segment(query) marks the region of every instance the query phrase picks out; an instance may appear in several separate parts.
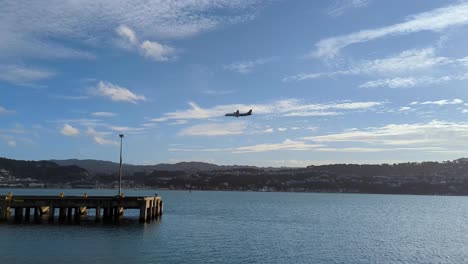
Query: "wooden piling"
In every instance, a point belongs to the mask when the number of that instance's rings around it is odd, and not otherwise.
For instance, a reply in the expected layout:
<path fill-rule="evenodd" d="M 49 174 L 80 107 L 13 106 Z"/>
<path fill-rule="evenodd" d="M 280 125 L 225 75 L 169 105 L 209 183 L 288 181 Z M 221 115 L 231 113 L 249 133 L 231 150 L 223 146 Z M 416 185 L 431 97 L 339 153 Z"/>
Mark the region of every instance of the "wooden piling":
<path fill-rule="evenodd" d="M 26 207 L 25 210 L 25 221 L 30 221 L 30 209 L 31 209 L 30 207 Z"/>

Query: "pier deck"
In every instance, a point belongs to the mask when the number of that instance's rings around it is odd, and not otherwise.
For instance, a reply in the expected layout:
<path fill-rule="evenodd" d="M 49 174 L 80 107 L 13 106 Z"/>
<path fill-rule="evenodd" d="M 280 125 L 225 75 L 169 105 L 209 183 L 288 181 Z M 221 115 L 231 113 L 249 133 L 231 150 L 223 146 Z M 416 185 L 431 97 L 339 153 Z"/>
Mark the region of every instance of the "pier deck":
<path fill-rule="evenodd" d="M 101 220 L 116 220 L 123 216 L 125 209 L 140 209 L 139 218 L 141 222 L 151 221 L 162 215 L 163 209 L 163 203 L 162 198 L 158 196 L 136 197 L 114 196 L 89 196 L 86 194 L 82 196 L 64 196 L 63 193 L 57 196 L 10 195 L 0 195 L 0 221 L 7 221 L 14 210 L 14 217 L 15 221 L 30 221 L 31 217 L 31 208 L 33 211 L 33 219 L 38 220 L 44 215 L 48 215 L 49 221 L 54 221 L 56 211 L 58 211 L 58 219 L 61 221 L 79 221 L 80 217 L 88 214 L 88 209 L 95 209 L 95 219 L 98 223 Z"/>

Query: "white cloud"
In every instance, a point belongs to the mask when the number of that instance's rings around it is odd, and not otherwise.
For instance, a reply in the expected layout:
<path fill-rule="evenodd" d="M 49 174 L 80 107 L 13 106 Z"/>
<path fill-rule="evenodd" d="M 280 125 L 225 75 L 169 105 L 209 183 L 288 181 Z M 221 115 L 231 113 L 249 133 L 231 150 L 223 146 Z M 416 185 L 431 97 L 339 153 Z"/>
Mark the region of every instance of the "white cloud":
<path fill-rule="evenodd" d="M 447 28 L 457 26 L 463 25 L 468 23 L 468 3 L 459 3 L 461 4 L 452 5 L 417 14 L 410 17 L 404 22 L 384 27 L 360 31 L 345 35 L 323 39 L 316 43 L 316 49 L 311 53 L 317 57 L 333 57 L 337 55 L 341 49 L 353 44 L 365 42 L 389 36 L 402 35 L 423 31 L 432 31 L 439 32 Z"/>
<path fill-rule="evenodd" d="M 139 41 L 135 33 L 132 29 L 127 26 L 123 25 L 119 25 L 121 26 L 117 27 L 116 32 L 120 37 L 122 37 L 124 42 L 122 43 L 124 48 L 131 48 L 131 46 L 137 46 Z"/>
<path fill-rule="evenodd" d="M 169 46 L 153 41 L 145 40 L 140 43 L 137 37 L 135 32 L 129 27 L 125 25 L 121 25 L 116 29 L 116 33 L 121 37 L 117 41 L 117 45 L 125 49 L 137 51 L 145 57 L 157 61 L 167 61 L 175 58 L 176 50 Z"/>
<path fill-rule="evenodd" d="M 163 117 L 152 119 L 155 122 L 161 122 L 171 120 L 177 120 L 181 119 L 185 120 L 192 119 L 205 119 L 224 116 L 227 113 L 233 112 L 239 109 L 252 109 L 254 115 L 275 114 L 283 116 L 290 114 L 300 115 L 300 113 L 309 113 L 314 112 L 317 117 L 318 112 L 322 112 L 326 115 L 331 116 L 330 112 L 345 111 L 357 111 L 366 110 L 381 106 L 385 103 L 379 102 L 334 102 L 326 104 L 310 104 L 304 103 L 300 100 L 296 99 L 285 99 L 283 100 L 279 100 L 269 104 L 238 104 L 220 105 L 209 108 L 203 108 L 192 102 L 189 104 L 191 108 L 184 110 L 180 110 L 164 114 Z"/>
<path fill-rule="evenodd" d="M 180 38 L 191 36 L 227 25 L 251 20 L 256 13 L 257 0 L 201 0 L 179 1 L 156 1 L 136 0 L 128 1 L 102 0 L 98 1 L 92 0 L 70 1 L 50 0 L 45 3 L 41 1 L 26 0 L 24 1 L 3 1 L 0 11 L 0 34 L 2 38 L 0 45 L 0 56 L 33 57 L 49 58 L 54 57 L 93 57 L 89 53 L 70 47 L 64 43 L 76 42 L 93 47 L 98 45 L 110 43 L 109 39 L 115 33 L 114 29 L 124 24 L 144 39 L 157 39 Z M 136 42 L 130 31 L 121 28 L 119 34 L 130 41 Z"/>
<path fill-rule="evenodd" d="M 146 101 L 146 97 L 142 95 L 138 95 L 126 88 L 107 82 L 100 81 L 96 86 L 90 89 L 90 94 L 98 96 L 106 97 L 114 101 L 119 101 L 130 102 L 135 104 L 139 101 Z"/>
<path fill-rule="evenodd" d="M 89 98 L 88 96 L 78 96 L 62 95 L 51 95 L 51 97 L 56 99 L 71 100 L 85 100 Z"/>
<path fill-rule="evenodd" d="M 132 133 L 136 133 L 144 131 L 148 128 L 146 127 L 133 127 L 115 126 L 110 126 L 110 129 L 113 131 L 121 132 Z"/>
<path fill-rule="evenodd" d="M 321 144 L 311 144 L 301 141 L 287 139 L 280 143 L 269 143 L 252 145 L 233 148 L 206 149 L 200 148 L 172 148 L 168 151 L 187 152 L 214 152 L 223 151 L 235 153 L 250 153 L 259 152 L 282 151 L 301 151 L 312 150 L 325 146 Z"/>
<path fill-rule="evenodd" d="M 403 112 L 406 111 L 412 110 L 412 108 L 407 106 L 399 108 L 399 111 Z"/>
<path fill-rule="evenodd" d="M 272 58 L 264 58 L 255 60 L 238 62 L 226 65 L 223 66 L 224 69 L 239 72 L 237 73 L 246 74 L 251 73 L 256 66 L 268 63 L 273 61 L 277 58 L 274 57 L 270 57 Z"/>
<path fill-rule="evenodd" d="M 103 137 L 109 135 L 113 134 L 111 133 L 113 132 L 105 132 L 99 131 L 99 132 L 95 130 L 96 129 L 92 127 L 88 127 L 86 133 L 87 134 L 93 136 Z"/>
<path fill-rule="evenodd" d="M 407 50 L 395 55 L 389 56 L 383 59 L 367 60 L 363 60 L 357 63 L 352 64 L 349 69 L 331 72 L 307 73 L 299 74 L 283 78 L 283 81 L 300 81 L 325 77 L 333 77 L 339 75 L 356 75 L 360 74 L 377 75 L 383 75 L 381 76 L 400 74 L 406 74 L 410 72 L 417 72 L 423 70 L 429 69 L 433 67 L 451 64 L 456 65 L 462 65 L 458 59 L 453 59 L 436 55 L 434 48 L 426 48 L 424 49 L 417 49 Z M 401 85 L 412 86 L 417 81 L 412 78 L 395 78 L 393 79 L 387 79 L 382 81 L 388 82 L 388 85 L 396 84 L 394 85 Z"/>
<path fill-rule="evenodd" d="M 463 100 L 456 98 L 457 99 L 449 100 L 447 99 L 435 101 L 427 101 L 419 103 L 421 105 L 439 105 L 437 106 L 450 105 L 463 104 L 464 102 Z"/>
<path fill-rule="evenodd" d="M 116 115 L 115 113 L 109 112 L 95 112 L 91 113 L 92 116 L 103 117 L 115 117 Z"/>
<path fill-rule="evenodd" d="M 374 153 L 378 152 L 397 151 L 444 151 L 444 150 L 438 147 L 404 147 L 394 148 L 396 147 L 388 148 L 382 148 L 354 147 L 349 147 L 333 148 L 328 147 L 324 148 L 319 148 L 315 151 L 328 152 L 333 152 L 354 153 Z"/>
<path fill-rule="evenodd" d="M 405 88 L 414 87 L 422 83 L 428 83 L 429 80 L 424 80 L 420 78 L 408 77 L 404 78 L 396 77 L 398 78 L 387 79 L 383 79 L 368 81 L 364 83 L 359 86 L 361 88 L 375 88 L 380 87 L 399 88 Z"/>
<path fill-rule="evenodd" d="M 23 66 L 17 65 L 0 65 L 0 80 L 8 82 L 13 84 L 20 85 L 27 85 L 25 86 L 31 85 L 35 82 L 47 79 L 53 77 L 55 73 L 47 70 L 41 69 L 28 68 Z"/>
<path fill-rule="evenodd" d="M 16 147 L 17 144 L 15 140 L 10 140 L 7 142 L 8 146 L 12 147 Z"/>
<path fill-rule="evenodd" d="M 116 141 L 107 139 L 106 136 L 112 135 L 114 133 L 110 132 L 105 132 L 97 131 L 92 127 L 88 127 L 86 134 L 90 135 L 95 143 L 99 144 L 100 145 L 116 145 L 120 144 Z"/>
<path fill-rule="evenodd" d="M 417 77 L 401 77 L 386 79 L 382 79 L 370 81 L 364 83 L 359 86 L 361 88 L 375 88 L 379 87 L 400 88 L 409 88 L 418 86 L 422 86 L 443 83 L 441 82 L 455 81 L 459 81 L 468 79 L 468 74 L 463 74 L 459 75 L 452 75 L 436 77 L 429 76 Z"/>
<path fill-rule="evenodd" d="M 70 136 L 75 136 L 79 135 L 80 132 L 79 131 L 77 128 L 75 128 L 69 124 L 64 124 L 64 125 L 60 131 L 63 135 Z"/>
<path fill-rule="evenodd" d="M 343 113 L 333 112 L 324 112 L 314 111 L 311 111 L 307 112 L 293 112 L 285 114 L 284 116 L 301 117 L 316 116 L 314 117 L 323 116 L 335 116 L 340 115 Z"/>
<path fill-rule="evenodd" d="M 278 131 L 283 132 L 288 130 L 288 128 L 283 128 L 279 127 L 281 128 L 277 128 Z"/>
<path fill-rule="evenodd" d="M 179 125 L 186 124 L 187 122 L 187 120 L 176 120 L 176 121 L 171 123 L 171 125 Z M 153 125 L 154 125 L 154 123 L 150 123 Z"/>
<path fill-rule="evenodd" d="M 287 139 L 280 143 L 274 143 L 260 144 L 248 146 L 240 147 L 233 149 L 233 153 L 239 153 L 260 152 L 264 152 L 284 150 L 299 151 L 311 150 L 316 149 L 324 145 L 318 144 L 309 144 L 303 141 L 299 141 Z"/>
<path fill-rule="evenodd" d="M 416 49 L 403 51 L 399 54 L 382 59 L 378 59 L 371 61 L 363 61 L 355 68 L 350 71 L 357 72 L 374 73 L 382 75 L 389 73 L 404 73 L 408 71 L 417 71 L 417 70 L 430 68 L 437 65 L 442 65 L 452 63 L 454 62 L 450 59 L 445 57 L 436 56 L 434 48 L 428 48 L 424 49 Z"/>
<path fill-rule="evenodd" d="M 13 113 L 16 111 L 10 110 L 9 110 L 1 106 L 0 107 L 0 115 Z"/>
<path fill-rule="evenodd" d="M 343 15 L 347 10 L 355 8 L 362 8 L 367 6 L 370 2 L 370 0 L 336 0 L 333 4 L 333 5 L 328 8 L 327 13 L 329 15 L 333 17 L 337 17 Z"/>
<path fill-rule="evenodd" d="M 209 95 L 224 95 L 236 93 L 236 91 L 234 90 L 208 90 L 210 89 L 202 91 L 202 93 Z"/>
<path fill-rule="evenodd" d="M 236 135 L 245 133 L 247 126 L 246 122 L 233 122 L 220 124 L 215 123 L 194 125 L 190 127 L 185 128 L 178 134 L 184 136 L 213 136 L 232 135 Z"/>
<path fill-rule="evenodd" d="M 95 142 L 96 143 L 100 145 L 118 145 L 119 143 L 115 141 L 109 140 L 103 137 L 98 136 L 94 136 L 93 138 Z"/>
<path fill-rule="evenodd" d="M 142 43 L 140 47 L 144 56 L 148 58 L 152 59 L 156 61 L 165 61 L 169 60 L 173 57 L 175 53 L 175 49 L 169 46 L 161 44 L 155 41 L 149 41 L 147 40 Z"/>
<path fill-rule="evenodd" d="M 349 142 L 387 146 L 386 149 L 390 145 L 395 146 L 399 145 L 403 146 L 412 145 L 424 147 L 449 147 L 456 148 L 464 145 L 468 143 L 468 123 L 462 122 L 458 122 L 439 121 L 435 120 L 428 123 L 402 124 L 391 124 L 381 127 L 371 127 L 366 129 L 346 131 L 341 133 L 317 136 L 306 137 L 302 140 L 310 140 L 316 142 L 336 142 Z"/>

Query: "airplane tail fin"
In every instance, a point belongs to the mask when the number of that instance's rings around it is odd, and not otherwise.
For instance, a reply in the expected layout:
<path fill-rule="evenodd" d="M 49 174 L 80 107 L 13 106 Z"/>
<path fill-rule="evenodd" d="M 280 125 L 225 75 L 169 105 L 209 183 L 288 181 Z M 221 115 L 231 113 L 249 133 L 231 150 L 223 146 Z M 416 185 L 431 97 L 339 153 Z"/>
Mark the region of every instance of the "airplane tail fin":
<path fill-rule="evenodd" d="M 248 114 L 252 114 L 252 110 L 251 108 L 248 112 Z"/>

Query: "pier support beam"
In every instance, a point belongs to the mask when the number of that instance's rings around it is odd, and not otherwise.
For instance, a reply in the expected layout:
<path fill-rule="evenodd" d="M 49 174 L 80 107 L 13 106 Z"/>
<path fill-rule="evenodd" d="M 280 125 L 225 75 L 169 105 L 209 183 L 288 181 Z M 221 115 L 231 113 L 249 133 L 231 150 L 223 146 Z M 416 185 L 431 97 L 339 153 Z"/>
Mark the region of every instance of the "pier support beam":
<path fill-rule="evenodd" d="M 148 214 L 148 220 L 153 220 L 153 215 L 154 217 L 153 213 L 154 205 L 154 200 L 150 200 L 152 201 L 149 201 Z"/>
<path fill-rule="evenodd" d="M 66 220 L 67 214 L 67 208 L 63 207 L 62 206 L 59 210 L 59 221 L 63 222 L 64 221 Z"/>
<path fill-rule="evenodd" d="M 6 206 L 6 204 L 0 208 L 0 221 L 6 221 L 8 217 L 9 213 L 11 209 L 10 208 Z"/>
<path fill-rule="evenodd" d="M 95 222 L 99 222 L 101 219 L 101 208 L 99 205 L 97 208 L 96 206 L 95 212 L 96 210 L 95 217 Z"/>
<path fill-rule="evenodd" d="M 26 207 L 25 210 L 25 221 L 30 221 L 30 209 L 31 209 L 30 207 Z"/>
<path fill-rule="evenodd" d="M 163 213 L 163 201 L 161 200 L 159 200 L 158 216 L 161 216 Z"/>
<path fill-rule="evenodd" d="M 140 214 L 139 219 L 141 223 L 146 222 L 147 218 L 147 207 L 148 206 L 144 205 L 140 208 Z"/>
<path fill-rule="evenodd" d="M 23 207 L 16 207 L 15 210 L 15 221 L 20 222 L 23 220 Z"/>
<path fill-rule="evenodd" d="M 34 207 L 34 220 L 35 222 L 39 222 L 40 220 L 40 212 L 39 214 L 40 209 L 38 207 Z"/>
<path fill-rule="evenodd" d="M 74 213 L 75 211 L 74 218 L 75 222 L 78 222 L 76 223 L 80 222 L 80 220 L 81 212 L 80 207 L 75 207 Z"/>
<path fill-rule="evenodd" d="M 51 222 L 55 221 L 54 220 L 55 214 L 55 207 L 51 207 L 51 209 L 49 211 L 48 221 Z"/>
<path fill-rule="evenodd" d="M 70 222 L 72 221 L 73 209 L 74 208 L 70 207 L 68 208 L 67 209 L 67 221 Z"/>
<path fill-rule="evenodd" d="M 154 212 L 155 218 L 158 218 L 159 216 L 159 201 L 157 200 L 155 200 L 155 206 L 156 204 Z"/>

